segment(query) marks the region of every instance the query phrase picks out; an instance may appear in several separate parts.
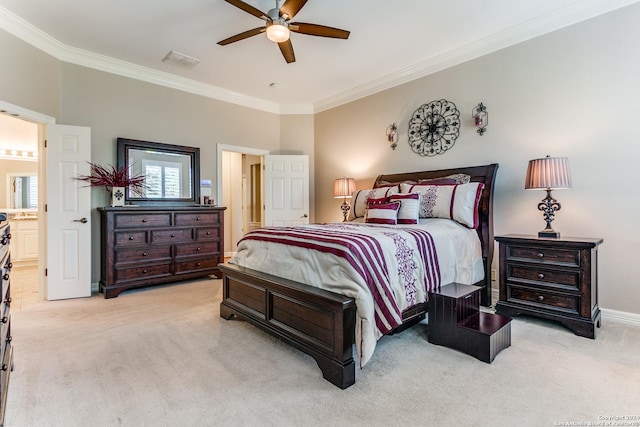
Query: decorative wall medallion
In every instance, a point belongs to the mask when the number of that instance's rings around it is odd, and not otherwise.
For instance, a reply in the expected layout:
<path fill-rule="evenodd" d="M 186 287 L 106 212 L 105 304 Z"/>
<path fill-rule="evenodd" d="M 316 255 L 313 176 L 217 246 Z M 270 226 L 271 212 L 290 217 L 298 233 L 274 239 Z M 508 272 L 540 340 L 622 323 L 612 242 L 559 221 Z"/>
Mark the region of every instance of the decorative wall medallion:
<path fill-rule="evenodd" d="M 433 156 L 438 154 L 442 154 L 452 147 L 459 135 L 460 121 L 460 113 L 455 104 L 446 100 L 442 99 L 425 104 L 418 108 L 414 113 L 409 123 L 409 144 L 415 152 L 423 156 Z"/>

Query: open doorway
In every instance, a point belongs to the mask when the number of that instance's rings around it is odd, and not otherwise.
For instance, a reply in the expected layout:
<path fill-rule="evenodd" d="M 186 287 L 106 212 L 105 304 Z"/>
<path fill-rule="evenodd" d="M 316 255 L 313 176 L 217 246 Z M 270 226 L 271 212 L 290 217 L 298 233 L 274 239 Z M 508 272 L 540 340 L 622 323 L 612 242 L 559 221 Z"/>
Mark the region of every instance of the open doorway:
<path fill-rule="evenodd" d="M 0 114 L 0 211 L 8 213 L 12 237 L 10 242 L 12 269 L 12 307 L 19 310 L 34 304 L 43 299 L 41 294 L 39 276 L 40 228 L 39 224 L 40 210 L 39 198 L 42 192 L 40 187 L 39 140 L 39 125 L 7 114 Z"/>
<path fill-rule="evenodd" d="M 217 192 L 218 204 L 225 206 L 225 240 L 224 244 L 225 252 L 225 259 L 231 256 L 237 251 L 237 243 L 245 233 L 263 225 L 263 194 L 262 170 L 263 158 L 269 151 L 218 144 Z"/>

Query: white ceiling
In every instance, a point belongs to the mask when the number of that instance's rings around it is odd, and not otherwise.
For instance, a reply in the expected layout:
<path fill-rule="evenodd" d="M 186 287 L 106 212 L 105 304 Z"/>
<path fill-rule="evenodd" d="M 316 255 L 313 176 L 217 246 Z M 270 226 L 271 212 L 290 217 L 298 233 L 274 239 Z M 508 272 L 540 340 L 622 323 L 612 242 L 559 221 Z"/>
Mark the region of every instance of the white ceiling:
<path fill-rule="evenodd" d="M 439 70 L 507 46 L 638 1 L 634 0 L 399 0 L 310 0 L 293 20 L 331 26 L 352 31 L 349 40 L 330 39 L 292 33 L 297 62 L 290 64 L 285 62 L 277 46 L 263 34 L 222 47 L 215 43 L 232 35 L 263 25 L 263 21 L 221 0 L 54 0 L 0 0 L 0 27 L 28 41 L 62 60 L 109 71 L 273 112 L 300 113 L 319 111 Z M 170 49 L 200 59 L 201 63 L 191 70 L 161 62 Z M 275 6 L 275 0 L 245 0 L 251 5 L 265 12 Z M 278 83 L 280 87 L 270 87 L 270 83 Z"/>

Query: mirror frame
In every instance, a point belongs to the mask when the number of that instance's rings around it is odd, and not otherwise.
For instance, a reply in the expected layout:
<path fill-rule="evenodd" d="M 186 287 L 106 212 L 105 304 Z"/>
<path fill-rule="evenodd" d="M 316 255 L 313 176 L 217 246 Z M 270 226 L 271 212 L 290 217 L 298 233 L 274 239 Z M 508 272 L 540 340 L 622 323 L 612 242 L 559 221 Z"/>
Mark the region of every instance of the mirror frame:
<path fill-rule="evenodd" d="M 192 147 L 122 138 L 117 138 L 117 165 L 118 169 L 128 165 L 129 153 L 130 149 L 147 150 L 151 150 L 160 153 L 179 154 L 189 156 L 191 169 L 191 197 L 185 198 L 151 198 L 130 196 L 129 191 L 125 191 L 125 202 L 145 206 L 191 205 L 200 205 L 200 149 L 196 147 Z"/>

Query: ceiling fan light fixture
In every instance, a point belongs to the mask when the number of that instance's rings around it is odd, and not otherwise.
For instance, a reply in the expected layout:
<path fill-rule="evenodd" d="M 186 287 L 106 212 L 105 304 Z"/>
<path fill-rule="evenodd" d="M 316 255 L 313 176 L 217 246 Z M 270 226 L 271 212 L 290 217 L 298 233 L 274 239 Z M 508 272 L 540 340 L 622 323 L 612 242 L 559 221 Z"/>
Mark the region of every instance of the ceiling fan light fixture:
<path fill-rule="evenodd" d="M 290 31 L 287 24 L 285 20 L 280 18 L 267 23 L 266 34 L 268 39 L 276 43 L 281 43 L 289 40 L 290 36 Z"/>

